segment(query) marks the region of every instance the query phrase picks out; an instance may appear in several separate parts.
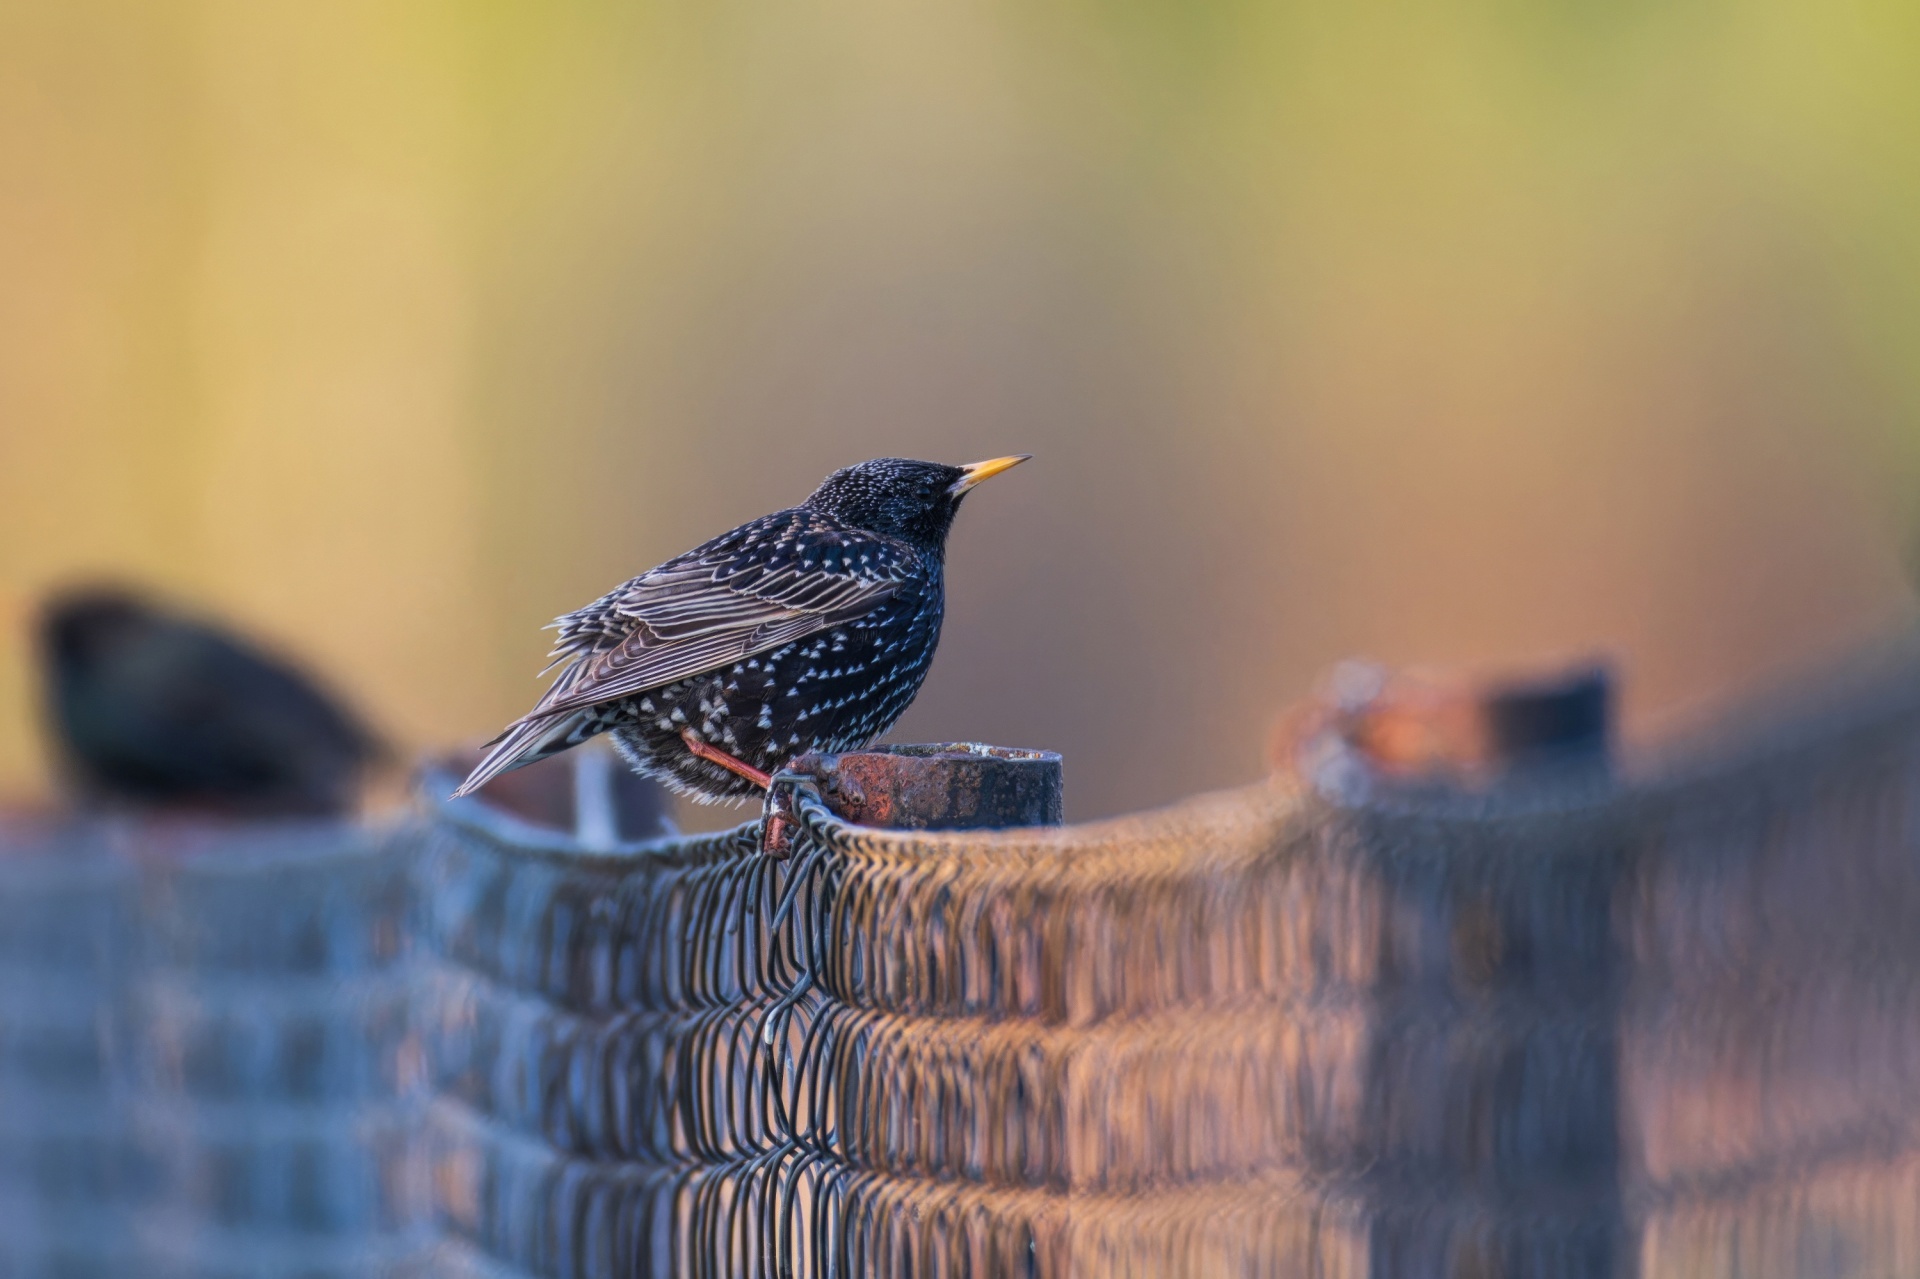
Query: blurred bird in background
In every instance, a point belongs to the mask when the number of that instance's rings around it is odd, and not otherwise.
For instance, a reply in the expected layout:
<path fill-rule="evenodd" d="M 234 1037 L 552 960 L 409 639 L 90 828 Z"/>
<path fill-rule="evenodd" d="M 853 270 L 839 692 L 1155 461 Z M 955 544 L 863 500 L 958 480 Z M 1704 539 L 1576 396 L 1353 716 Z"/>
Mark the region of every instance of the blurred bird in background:
<path fill-rule="evenodd" d="M 943 623 L 945 542 L 961 501 L 975 485 L 1028 459 L 1017 454 L 960 467 L 887 457 L 833 472 L 802 504 L 747 523 L 657 567 L 554 623 L 560 634 L 552 655 L 565 668 L 532 711 L 505 730 L 455 794 L 469 795 L 495 777 L 608 733 L 634 769 L 702 802 L 739 802 L 767 788 L 772 771 L 808 750 L 841 751 L 861 748 L 888 730 L 914 700 L 931 663 Z"/>
<path fill-rule="evenodd" d="M 384 753 L 376 738 L 358 719 L 296 667 L 209 623 L 174 613 L 122 588 L 94 587 L 57 595 L 42 610 L 38 635 L 49 726 L 78 799 L 93 807 L 185 810 L 246 818 L 342 816 L 353 811 L 369 771 Z"/>

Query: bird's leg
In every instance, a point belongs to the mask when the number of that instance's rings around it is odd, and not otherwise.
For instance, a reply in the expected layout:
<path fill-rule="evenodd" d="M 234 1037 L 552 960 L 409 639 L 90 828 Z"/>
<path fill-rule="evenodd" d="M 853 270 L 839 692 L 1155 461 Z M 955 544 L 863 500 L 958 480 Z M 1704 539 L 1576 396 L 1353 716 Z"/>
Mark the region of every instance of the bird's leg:
<path fill-rule="evenodd" d="M 772 779 L 770 775 L 701 740 L 689 729 L 682 729 L 681 736 L 691 754 L 715 764 L 745 779 L 764 790 L 769 788 Z"/>

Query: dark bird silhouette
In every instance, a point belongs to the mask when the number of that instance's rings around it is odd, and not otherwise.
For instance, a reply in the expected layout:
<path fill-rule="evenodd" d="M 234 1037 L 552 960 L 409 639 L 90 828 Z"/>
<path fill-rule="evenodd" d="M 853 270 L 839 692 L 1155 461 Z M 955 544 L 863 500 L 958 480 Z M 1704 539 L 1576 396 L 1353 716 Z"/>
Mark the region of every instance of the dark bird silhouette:
<path fill-rule="evenodd" d="M 50 722 L 81 795 L 96 802 L 145 808 L 181 808 L 252 817 L 340 815 L 353 809 L 366 772 L 381 754 L 376 740 L 356 719 L 293 667 L 206 623 L 173 614 L 121 589 L 96 587 L 56 597 L 44 609 L 39 630 Z"/>
<path fill-rule="evenodd" d="M 928 670 L 943 623 L 945 541 L 962 499 L 978 483 L 1027 459 L 1021 454 L 959 467 L 894 458 L 872 460 L 831 474 L 802 504 L 747 523 L 655 568 L 554 623 L 560 634 L 552 655 L 564 669 L 533 709 L 504 732 L 455 794 L 465 796 L 499 775 L 608 732 L 631 767 L 703 802 L 740 801 L 765 788 L 772 772 L 807 750 L 842 751 L 863 747 L 891 727 L 914 699 Z"/>

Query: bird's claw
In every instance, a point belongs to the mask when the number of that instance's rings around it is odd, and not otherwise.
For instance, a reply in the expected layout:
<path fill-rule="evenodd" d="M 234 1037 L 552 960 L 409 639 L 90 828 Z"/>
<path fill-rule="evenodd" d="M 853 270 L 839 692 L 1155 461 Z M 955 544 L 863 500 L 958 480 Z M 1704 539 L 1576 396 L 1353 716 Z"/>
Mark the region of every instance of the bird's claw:
<path fill-rule="evenodd" d="M 763 827 L 762 850 L 766 856 L 781 860 L 791 855 L 792 829 L 799 824 L 792 802 L 791 787 L 778 784 L 780 777 L 811 780 L 832 808 L 843 815 L 857 814 L 865 804 L 865 793 L 853 778 L 838 771 L 836 757 L 810 751 L 791 761 L 767 788 L 768 796 Z"/>
<path fill-rule="evenodd" d="M 761 851 L 764 856 L 776 860 L 784 860 L 792 854 L 792 831 L 798 821 L 791 805 L 790 792 L 786 787 L 775 785 L 769 787 L 763 822 Z"/>

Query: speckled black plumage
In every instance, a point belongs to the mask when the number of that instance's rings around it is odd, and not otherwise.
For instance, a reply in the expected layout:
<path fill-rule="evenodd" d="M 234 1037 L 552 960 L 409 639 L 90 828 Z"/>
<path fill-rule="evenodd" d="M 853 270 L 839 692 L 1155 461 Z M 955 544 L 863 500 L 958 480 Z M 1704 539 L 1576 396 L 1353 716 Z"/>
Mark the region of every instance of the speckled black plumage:
<path fill-rule="evenodd" d="M 40 641 L 49 716 L 70 779 L 85 800 L 117 806 L 184 809 L 251 817 L 342 815 L 354 809 L 364 774 L 381 753 L 374 737 L 356 718 L 293 666 L 210 624 L 181 616 L 114 587 L 65 594 L 49 603 L 41 618 Z"/>
<path fill-rule="evenodd" d="M 468 794 L 494 777 L 608 732 L 632 767 L 702 801 L 737 801 L 759 794 L 752 782 L 688 750 L 683 731 L 768 774 L 809 749 L 836 751 L 863 747 L 890 728 L 916 696 L 935 653 L 944 613 L 944 545 L 955 513 L 970 485 L 1014 462 L 1006 458 L 966 468 L 900 459 L 878 459 L 834 473 L 802 504 L 752 521 L 665 563 L 559 620 L 554 656 L 565 668 L 534 709 L 505 732 L 457 793 Z"/>

